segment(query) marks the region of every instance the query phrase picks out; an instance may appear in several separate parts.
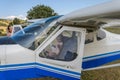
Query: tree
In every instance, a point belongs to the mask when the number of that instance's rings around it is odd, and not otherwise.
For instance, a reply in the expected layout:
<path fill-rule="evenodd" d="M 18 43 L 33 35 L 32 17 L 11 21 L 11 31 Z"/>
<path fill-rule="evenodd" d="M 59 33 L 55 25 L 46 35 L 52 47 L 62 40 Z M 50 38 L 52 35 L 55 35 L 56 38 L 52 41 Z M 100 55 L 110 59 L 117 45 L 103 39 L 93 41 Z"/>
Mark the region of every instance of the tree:
<path fill-rule="evenodd" d="M 43 5 L 38 5 L 34 7 L 27 12 L 27 18 L 29 19 L 33 19 L 44 18 L 52 16 L 57 15 L 57 13 L 55 13 L 53 9 L 51 7 Z"/>
<path fill-rule="evenodd" d="M 17 18 L 14 18 L 13 22 L 14 26 L 16 24 L 20 24 L 21 22 L 21 20 Z"/>

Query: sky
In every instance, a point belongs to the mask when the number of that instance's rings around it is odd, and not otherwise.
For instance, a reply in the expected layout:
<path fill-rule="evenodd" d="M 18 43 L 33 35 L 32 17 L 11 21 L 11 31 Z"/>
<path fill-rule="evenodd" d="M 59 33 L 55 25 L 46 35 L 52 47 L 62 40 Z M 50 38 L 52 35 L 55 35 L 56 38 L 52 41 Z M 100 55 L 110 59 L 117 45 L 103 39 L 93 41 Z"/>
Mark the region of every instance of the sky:
<path fill-rule="evenodd" d="M 91 6 L 106 2 L 111 1 L 109 0 L 1 0 L 0 5 L 0 11 L 1 9 L 0 14 L 0 18 L 12 18 L 17 17 L 22 19 L 26 19 L 27 11 L 28 11 L 33 7 L 39 4 L 43 4 L 49 6 L 53 9 L 54 9 L 54 11 L 61 15 L 64 15 L 75 10 L 80 9 Z"/>

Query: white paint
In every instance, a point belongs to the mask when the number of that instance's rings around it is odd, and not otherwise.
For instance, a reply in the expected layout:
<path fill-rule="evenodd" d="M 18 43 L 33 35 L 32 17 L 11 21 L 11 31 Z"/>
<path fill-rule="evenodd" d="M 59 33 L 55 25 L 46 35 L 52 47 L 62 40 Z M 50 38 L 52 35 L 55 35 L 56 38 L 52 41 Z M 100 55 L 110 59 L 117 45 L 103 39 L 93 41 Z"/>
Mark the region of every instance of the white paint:
<path fill-rule="evenodd" d="M 6 64 L 17 64 L 28 63 L 35 62 L 35 56 L 34 51 L 32 51 L 19 45 L 6 45 Z"/>

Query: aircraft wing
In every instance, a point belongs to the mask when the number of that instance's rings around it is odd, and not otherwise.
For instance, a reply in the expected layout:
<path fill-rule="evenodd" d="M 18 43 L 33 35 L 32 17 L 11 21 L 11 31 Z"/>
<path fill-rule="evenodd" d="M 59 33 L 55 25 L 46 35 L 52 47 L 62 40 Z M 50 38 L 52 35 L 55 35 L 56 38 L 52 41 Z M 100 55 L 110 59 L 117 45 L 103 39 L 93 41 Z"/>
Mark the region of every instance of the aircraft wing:
<path fill-rule="evenodd" d="M 63 25 L 68 25 L 82 27 L 89 29 L 99 29 L 100 25 L 105 24 L 107 24 L 111 22 L 114 22 L 114 20 L 119 20 L 120 18 L 120 0 L 112 0 L 112 1 L 101 4 L 86 8 L 74 11 L 62 17 L 58 20 L 58 24 L 59 23 Z"/>

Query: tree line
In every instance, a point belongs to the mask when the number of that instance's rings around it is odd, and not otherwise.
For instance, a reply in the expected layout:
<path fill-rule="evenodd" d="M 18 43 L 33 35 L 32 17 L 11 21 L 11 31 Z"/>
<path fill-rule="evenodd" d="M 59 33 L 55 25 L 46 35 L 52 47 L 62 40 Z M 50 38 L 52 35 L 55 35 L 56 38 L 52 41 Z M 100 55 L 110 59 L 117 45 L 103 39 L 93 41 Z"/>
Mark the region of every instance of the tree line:
<path fill-rule="evenodd" d="M 34 19 L 45 18 L 53 16 L 58 15 L 50 6 L 42 5 L 37 5 L 31 8 L 31 9 L 27 11 L 27 16 L 26 16 L 30 21 L 30 19 Z M 22 20 L 18 18 L 14 18 L 13 20 L 1 19 L 0 20 L 0 26 L 7 27 L 8 25 L 12 25 L 23 24 L 27 22 L 26 20 Z M 0 33 L 1 35 L 3 31 L 4 33 L 3 29 L 0 28 Z M 23 25 L 25 28 L 26 25 L 27 24 Z"/>
<path fill-rule="evenodd" d="M 42 5 L 37 5 L 31 8 L 31 9 L 27 11 L 27 16 L 26 16 L 30 21 L 30 19 L 34 19 L 45 18 L 53 16 L 58 15 L 50 6 Z M 14 18 L 14 20 L 10 20 L 0 19 L 0 26 L 7 26 L 10 22 L 10 25 L 14 25 L 26 23 L 26 20 L 22 20 L 18 18 Z"/>
<path fill-rule="evenodd" d="M 51 7 L 43 5 L 38 5 L 36 6 L 31 8 L 27 13 L 27 18 L 29 19 L 33 19 L 44 18 L 52 16 L 58 15 Z"/>

